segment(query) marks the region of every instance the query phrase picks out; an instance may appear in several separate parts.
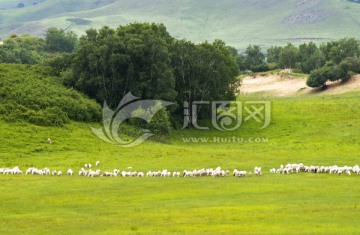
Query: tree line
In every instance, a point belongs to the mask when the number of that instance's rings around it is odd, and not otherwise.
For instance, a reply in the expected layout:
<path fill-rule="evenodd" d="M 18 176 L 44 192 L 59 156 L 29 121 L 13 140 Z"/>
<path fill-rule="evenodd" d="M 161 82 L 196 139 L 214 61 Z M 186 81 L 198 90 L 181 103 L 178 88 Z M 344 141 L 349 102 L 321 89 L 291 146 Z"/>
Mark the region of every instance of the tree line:
<path fill-rule="evenodd" d="M 99 29 L 88 29 L 84 35 L 78 38 L 76 34 L 55 28 L 49 28 L 44 38 L 25 35 L 12 35 L 6 39 L 0 49 L 0 63 L 34 64 L 43 65 L 49 68 L 52 75 L 58 77 L 62 84 L 69 88 L 73 88 L 96 100 L 101 104 L 105 101 L 112 108 L 116 108 L 122 97 L 129 92 L 143 99 L 158 99 L 170 101 L 176 103 L 165 112 L 159 112 L 160 117 L 154 118 L 166 124 L 161 132 L 169 131 L 169 123 L 173 123 L 182 117 L 184 102 L 191 103 L 195 101 L 235 100 L 239 84 L 238 74 L 245 71 L 259 72 L 277 69 L 289 68 L 295 71 L 309 74 L 307 85 L 311 87 L 321 87 L 325 85 L 326 81 L 345 80 L 355 73 L 360 73 L 360 42 L 353 38 L 346 38 L 317 45 L 312 42 L 306 43 L 296 46 L 290 43 L 282 47 L 273 45 L 264 53 L 259 45 L 249 45 L 243 54 L 219 39 L 211 42 L 195 43 L 185 39 L 177 39 L 171 36 L 163 24 L 137 23 L 120 26 L 116 29 L 105 26 Z M 203 117 L 210 111 L 205 106 L 198 110 L 198 117 Z"/>
<path fill-rule="evenodd" d="M 5 40 L 4 46 L 0 48 L 0 62 L 7 63 L 41 64 L 49 66 L 53 75 L 58 76 L 65 86 L 74 88 L 97 100 L 101 105 L 105 100 L 111 108 L 116 108 L 122 97 L 129 92 L 143 99 L 157 99 L 175 102 L 168 112 L 159 112 L 160 117 L 153 118 L 159 122 L 167 123 L 174 122 L 182 117 L 184 102 L 224 100 L 235 100 L 239 82 L 238 77 L 239 69 L 231 48 L 222 41 L 218 40 L 196 44 L 185 39 L 179 40 L 172 37 L 163 24 L 135 23 L 122 26 L 115 29 L 105 26 L 98 30 L 90 29 L 78 39 L 75 34 L 54 28 L 49 29 L 44 39 L 27 35 L 21 36 L 14 35 Z M 207 111 L 205 107 L 199 111 L 198 116 L 203 117 Z M 170 128 L 157 128 L 163 132 L 168 132 Z"/>
<path fill-rule="evenodd" d="M 321 44 L 319 46 L 312 42 L 302 44 L 297 47 L 290 43 L 283 47 L 277 46 L 273 46 L 267 49 L 266 54 L 262 52 L 260 46 L 256 45 L 250 45 L 243 54 L 236 54 L 238 65 L 241 70 L 247 70 L 255 72 L 262 72 L 277 69 L 291 69 L 298 72 L 309 74 L 307 82 L 307 85 L 311 87 L 324 87 L 327 81 L 346 80 L 350 78 L 355 73 L 360 73 L 360 42 L 354 38 L 346 38 Z"/>

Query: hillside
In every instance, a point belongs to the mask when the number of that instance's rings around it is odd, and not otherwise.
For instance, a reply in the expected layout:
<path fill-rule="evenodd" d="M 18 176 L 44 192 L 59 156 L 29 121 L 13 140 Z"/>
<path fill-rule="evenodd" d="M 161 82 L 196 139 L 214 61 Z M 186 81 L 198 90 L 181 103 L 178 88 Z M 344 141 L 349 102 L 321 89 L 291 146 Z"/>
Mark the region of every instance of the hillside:
<path fill-rule="evenodd" d="M 103 25 L 109 25 L 113 27 L 135 21 L 158 22 L 164 22 L 171 34 L 179 38 L 186 38 L 196 42 L 220 38 L 239 49 L 243 49 L 249 44 L 260 44 L 263 48 L 272 45 L 283 45 L 287 42 L 298 43 L 311 40 L 320 42 L 342 38 L 346 36 L 360 38 L 360 4 L 343 0 L 289 0 L 285 1 L 273 0 L 254 0 L 196 1 L 185 0 L 181 1 L 172 1 L 154 0 L 148 1 L 136 0 L 132 1 L 120 0 L 90 0 L 72 1 L 48 0 L 38 1 L 35 6 L 32 1 L 22 1 L 25 7 L 17 8 L 17 4 L 7 0 L 0 0 L 0 17 L 0 38 L 13 33 L 27 33 L 42 35 L 47 27 L 56 26 L 81 34 L 90 27 L 99 27 Z"/>
<path fill-rule="evenodd" d="M 100 106 L 94 101 L 84 97 L 84 95 L 73 89 L 65 88 L 58 77 L 52 77 L 46 67 L 14 64 L 0 64 L 0 95 L 1 99 L 0 108 L 0 119 L 12 122 L 25 121 L 38 125 L 47 126 L 62 126 L 68 123 L 72 120 L 87 122 L 100 120 Z"/>

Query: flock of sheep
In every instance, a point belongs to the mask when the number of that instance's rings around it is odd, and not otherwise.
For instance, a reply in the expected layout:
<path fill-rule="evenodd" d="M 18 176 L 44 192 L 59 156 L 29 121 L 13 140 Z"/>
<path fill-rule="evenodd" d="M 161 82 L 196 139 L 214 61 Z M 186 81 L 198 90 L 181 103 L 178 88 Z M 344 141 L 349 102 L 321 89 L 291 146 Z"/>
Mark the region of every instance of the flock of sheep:
<path fill-rule="evenodd" d="M 221 169 L 221 167 L 195 170 L 185 170 L 181 173 L 178 171 L 171 172 L 165 169 L 161 171 L 148 171 L 147 173 L 134 171 L 121 171 L 117 169 L 110 171 L 92 170 L 92 163 L 88 163 L 83 166 L 78 173 L 79 176 L 90 177 L 109 177 L 113 176 L 130 177 L 181 177 L 179 176 L 188 177 L 203 177 L 207 176 L 216 177 L 225 177 L 230 175 L 230 171 Z M 344 173 L 348 175 L 352 173 L 359 175 L 360 173 L 360 169 L 359 165 L 351 166 L 343 166 L 341 167 L 336 165 L 330 166 L 308 166 L 301 164 L 293 164 L 281 165 L 278 169 L 274 168 L 270 169 L 270 174 L 288 174 L 305 172 L 312 173 L 324 173 L 340 175 Z M 26 175 L 46 175 L 59 176 L 63 175 L 62 171 L 52 170 L 52 172 L 49 168 L 39 169 L 34 167 L 30 167 L 25 172 Z M 262 175 L 262 171 L 261 167 L 255 167 L 253 172 L 248 172 L 244 170 L 240 170 L 234 169 L 232 175 L 235 177 L 242 177 L 255 175 L 260 176 Z M 21 175 L 24 173 L 17 166 L 12 168 L 0 168 L 0 174 L 9 175 Z M 75 172 L 71 169 L 68 169 L 66 174 L 72 176 Z M 95 162 L 95 167 L 99 167 L 100 161 Z M 132 169 L 130 166 L 128 169 Z"/>

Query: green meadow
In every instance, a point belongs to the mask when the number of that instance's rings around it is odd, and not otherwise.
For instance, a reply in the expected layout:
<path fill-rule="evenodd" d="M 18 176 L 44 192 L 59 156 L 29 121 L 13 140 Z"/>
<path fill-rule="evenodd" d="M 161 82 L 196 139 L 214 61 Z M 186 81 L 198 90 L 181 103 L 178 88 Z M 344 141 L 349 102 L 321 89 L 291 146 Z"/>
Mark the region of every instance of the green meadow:
<path fill-rule="evenodd" d="M 302 173 L 287 175 L 272 175 L 268 169 L 289 163 L 302 163 L 306 165 L 327 165 L 352 166 L 360 163 L 359 141 L 360 131 L 360 94 L 355 92 L 338 95 L 325 95 L 320 92 L 309 95 L 302 95 L 280 98 L 260 94 L 238 97 L 241 101 L 260 100 L 271 101 L 271 124 L 264 129 L 254 121 L 249 121 L 233 132 L 221 132 L 212 128 L 207 131 L 189 129 L 174 131 L 168 138 L 153 139 L 133 148 L 124 148 L 101 141 L 92 132 L 89 126 L 100 127 L 98 123 L 71 122 L 63 127 L 43 127 L 20 122 L 12 123 L 0 121 L 0 167 L 18 166 L 24 171 L 31 166 L 61 170 L 65 173 L 69 167 L 74 170 L 75 176 L 0 175 L 0 234 L 7 234 L 225 234 L 359 234 L 358 226 L 360 195 L 359 176 Z M 256 166 L 262 166 L 264 175 L 241 178 L 228 177 L 218 178 L 207 177 L 201 178 L 133 178 L 111 177 L 90 178 L 77 176 L 78 170 L 87 162 L 94 164 L 97 159 L 101 161 L 99 168 L 103 171 L 111 171 L 115 168 L 126 171 L 130 167 L 137 171 L 159 170 L 182 171 L 220 166 L 231 171 L 235 169 L 251 171 Z M 234 136 L 246 139 L 259 137 L 269 140 L 261 143 L 230 143 L 185 143 L 182 138 L 227 138 Z M 53 144 L 47 144 L 47 137 L 52 137 Z"/>

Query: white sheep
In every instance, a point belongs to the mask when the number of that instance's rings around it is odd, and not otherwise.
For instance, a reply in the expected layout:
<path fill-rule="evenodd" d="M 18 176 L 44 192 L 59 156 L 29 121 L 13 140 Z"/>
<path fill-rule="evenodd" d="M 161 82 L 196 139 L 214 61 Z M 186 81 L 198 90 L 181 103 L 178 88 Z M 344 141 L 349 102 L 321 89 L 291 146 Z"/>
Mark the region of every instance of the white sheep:
<path fill-rule="evenodd" d="M 91 168 L 92 166 L 92 164 L 90 163 L 88 163 L 84 165 L 86 169 L 87 168 Z"/>
<path fill-rule="evenodd" d="M 4 175 L 13 174 L 14 174 L 14 170 L 12 169 L 7 169 L 4 171 Z"/>
<path fill-rule="evenodd" d="M 62 175 L 62 171 L 58 171 L 57 174 L 57 176 L 61 176 Z"/>
<path fill-rule="evenodd" d="M 95 164 L 97 168 L 100 164 L 100 161 L 96 161 L 96 164 Z"/>
<path fill-rule="evenodd" d="M 73 170 L 72 169 L 68 169 L 67 174 L 71 176 L 73 175 Z"/>
<path fill-rule="evenodd" d="M 261 168 L 262 167 L 255 167 L 254 170 L 254 174 L 258 176 L 261 176 L 262 175 Z M 283 168 L 282 166 L 281 168 Z"/>
<path fill-rule="evenodd" d="M 52 144 L 52 141 L 49 137 L 47 140 L 49 144 Z"/>
<path fill-rule="evenodd" d="M 86 175 L 89 177 L 99 177 L 101 173 L 100 170 L 94 171 L 90 170 L 88 174 Z"/>
<path fill-rule="evenodd" d="M 27 169 L 25 173 L 27 176 L 27 174 L 31 174 L 33 170 L 33 167 L 31 167 Z"/>
<path fill-rule="evenodd" d="M 57 175 L 57 171 L 55 170 L 52 171 L 52 176 L 56 176 Z"/>
<path fill-rule="evenodd" d="M 43 174 L 46 175 L 50 175 L 51 173 L 49 168 L 45 167 L 43 170 Z"/>
<path fill-rule="evenodd" d="M 194 176 L 192 171 L 188 171 L 184 170 L 183 173 L 183 177 L 193 177 Z"/>
<path fill-rule="evenodd" d="M 112 172 L 103 172 L 105 173 L 101 173 L 103 174 L 99 176 L 101 176 L 104 177 L 102 176 L 110 177 L 114 176 L 114 173 Z"/>

